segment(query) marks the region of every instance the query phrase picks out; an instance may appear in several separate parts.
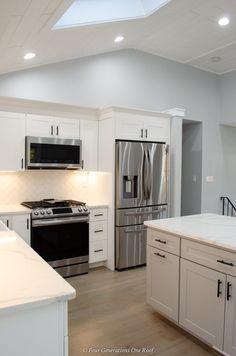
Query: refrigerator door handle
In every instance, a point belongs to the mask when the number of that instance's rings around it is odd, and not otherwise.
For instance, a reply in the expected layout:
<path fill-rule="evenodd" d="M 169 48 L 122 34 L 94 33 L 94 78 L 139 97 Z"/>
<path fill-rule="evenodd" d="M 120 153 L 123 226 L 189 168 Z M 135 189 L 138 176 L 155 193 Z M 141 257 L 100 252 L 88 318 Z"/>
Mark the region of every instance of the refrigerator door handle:
<path fill-rule="evenodd" d="M 143 153 L 141 169 L 141 176 L 142 186 L 141 184 L 142 192 L 142 198 L 143 200 L 146 199 L 146 190 L 145 181 L 146 181 L 145 177 L 145 173 L 146 159 L 146 152 L 144 149 Z"/>
<path fill-rule="evenodd" d="M 161 208 L 157 210 L 148 211 L 138 212 L 128 212 L 123 215 L 127 216 L 140 215 L 147 215 L 160 213 L 166 210 L 166 207 L 162 207 L 164 208 Z"/>
<path fill-rule="evenodd" d="M 150 199 L 151 191 L 151 183 L 152 185 L 151 178 L 151 169 L 152 169 L 151 165 L 151 161 L 150 154 L 149 150 L 147 150 L 147 160 L 148 164 L 147 175 L 147 183 L 146 181 L 147 187 L 147 199 Z"/>

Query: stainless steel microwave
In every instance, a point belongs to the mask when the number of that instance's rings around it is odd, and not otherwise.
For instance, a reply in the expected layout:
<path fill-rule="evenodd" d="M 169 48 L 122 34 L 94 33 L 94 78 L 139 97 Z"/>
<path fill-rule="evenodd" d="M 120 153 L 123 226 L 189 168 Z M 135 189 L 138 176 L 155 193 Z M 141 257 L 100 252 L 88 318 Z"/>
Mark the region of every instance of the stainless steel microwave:
<path fill-rule="evenodd" d="M 82 141 L 75 139 L 68 139 L 52 138 L 36 137 L 26 136 L 26 168 L 29 169 L 77 169 L 81 167 L 82 147 Z"/>

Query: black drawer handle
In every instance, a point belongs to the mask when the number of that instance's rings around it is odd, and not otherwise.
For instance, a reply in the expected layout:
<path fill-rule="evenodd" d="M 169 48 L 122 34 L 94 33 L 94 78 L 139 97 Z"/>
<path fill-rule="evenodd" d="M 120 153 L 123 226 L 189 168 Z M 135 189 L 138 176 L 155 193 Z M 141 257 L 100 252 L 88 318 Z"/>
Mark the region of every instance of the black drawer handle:
<path fill-rule="evenodd" d="M 230 287 L 233 285 L 229 282 L 227 282 L 227 300 L 228 302 L 231 297 L 230 290 Z"/>
<path fill-rule="evenodd" d="M 217 298 L 219 298 L 222 293 L 222 290 L 221 292 L 220 288 L 222 284 L 222 282 L 219 278 L 218 280 L 217 287 Z"/>
<path fill-rule="evenodd" d="M 159 253 L 153 253 L 156 255 L 162 258 L 166 258 L 166 256 Z"/>
<path fill-rule="evenodd" d="M 103 232 L 103 230 L 95 230 L 94 233 L 98 233 Z"/>
<path fill-rule="evenodd" d="M 155 241 L 163 244 L 166 244 L 166 241 L 159 239 L 155 239 Z"/>
<path fill-rule="evenodd" d="M 98 217 L 103 216 L 103 214 L 96 214 L 93 216 Z"/>
<path fill-rule="evenodd" d="M 217 262 L 223 264 L 233 267 L 234 265 L 235 264 L 228 262 L 223 261 L 225 260 L 217 260 Z"/>
<path fill-rule="evenodd" d="M 104 249 L 97 249 L 99 250 L 94 250 L 95 253 L 100 252 L 104 251 L 102 250 Z"/>

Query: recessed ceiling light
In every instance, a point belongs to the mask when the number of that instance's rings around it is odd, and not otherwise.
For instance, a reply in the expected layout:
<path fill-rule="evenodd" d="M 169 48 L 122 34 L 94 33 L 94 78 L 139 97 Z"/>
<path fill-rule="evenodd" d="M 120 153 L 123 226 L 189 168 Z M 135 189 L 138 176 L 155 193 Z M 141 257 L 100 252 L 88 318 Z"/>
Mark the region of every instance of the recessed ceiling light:
<path fill-rule="evenodd" d="M 229 18 L 227 17 L 223 17 L 219 19 L 218 24 L 221 26 L 225 26 L 229 24 L 230 22 Z"/>
<path fill-rule="evenodd" d="M 36 55 L 36 54 L 32 52 L 29 52 L 24 55 L 24 59 L 27 60 L 34 58 Z"/>
<path fill-rule="evenodd" d="M 122 35 L 117 36 L 114 40 L 114 42 L 118 43 L 119 42 L 123 41 L 124 40 L 124 36 Z"/>
<path fill-rule="evenodd" d="M 222 58 L 218 56 L 214 56 L 210 58 L 210 60 L 212 63 L 216 63 L 222 60 Z"/>

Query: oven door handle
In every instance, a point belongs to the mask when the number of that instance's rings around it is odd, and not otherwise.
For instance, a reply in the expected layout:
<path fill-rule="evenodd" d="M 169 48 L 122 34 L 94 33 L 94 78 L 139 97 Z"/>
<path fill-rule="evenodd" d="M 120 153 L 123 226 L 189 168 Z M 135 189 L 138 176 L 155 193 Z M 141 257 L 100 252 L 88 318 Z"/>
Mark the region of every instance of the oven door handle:
<path fill-rule="evenodd" d="M 85 216 L 80 217 L 76 216 L 78 217 L 57 218 L 49 219 L 36 220 L 32 220 L 32 227 L 50 226 L 57 225 L 77 223 L 85 222 L 89 222 L 89 217 L 83 217 Z"/>

